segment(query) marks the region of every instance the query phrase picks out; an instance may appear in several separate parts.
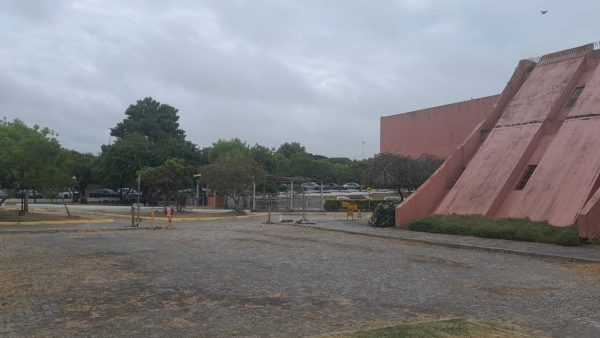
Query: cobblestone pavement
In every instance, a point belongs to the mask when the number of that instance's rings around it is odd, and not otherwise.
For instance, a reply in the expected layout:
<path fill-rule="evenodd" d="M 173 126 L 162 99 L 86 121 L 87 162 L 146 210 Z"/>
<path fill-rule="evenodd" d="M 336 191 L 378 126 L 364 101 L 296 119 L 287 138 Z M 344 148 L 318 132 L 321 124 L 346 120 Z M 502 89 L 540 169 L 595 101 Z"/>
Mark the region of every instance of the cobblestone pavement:
<path fill-rule="evenodd" d="M 158 230 L 0 234 L 0 336 L 249 336 L 304 336 L 344 330 L 351 330 L 425 318 L 462 317 L 514 325 L 553 336 L 600 337 L 600 264 L 557 262 L 526 257 L 444 247 L 284 225 L 263 225 L 252 219 L 177 224 L 173 231 Z"/>
<path fill-rule="evenodd" d="M 549 244 L 474 237 L 443 234 L 435 234 L 422 232 L 410 231 L 393 227 L 382 228 L 369 226 L 366 219 L 349 221 L 328 219 L 313 217 L 315 224 L 307 224 L 303 226 L 326 230 L 330 230 L 356 234 L 362 234 L 418 242 L 428 244 L 434 244 L 458 248 L 475 249 L 503 253 L 510 253 L 543 258 L 594 263 L 600 263 L 600 248 L 582 246 L 572 247 Z"/>

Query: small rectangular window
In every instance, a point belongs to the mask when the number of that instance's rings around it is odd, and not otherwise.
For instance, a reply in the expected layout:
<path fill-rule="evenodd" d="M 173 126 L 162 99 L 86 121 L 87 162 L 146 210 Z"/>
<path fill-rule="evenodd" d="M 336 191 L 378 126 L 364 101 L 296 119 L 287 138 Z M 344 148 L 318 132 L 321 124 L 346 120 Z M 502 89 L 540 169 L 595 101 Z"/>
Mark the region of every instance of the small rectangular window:
<path fill-rule="evenodd" d="M 568 108 L 570 108 L 574 106 L 584 88 L 584 86 L 583 86 L 575 88 L 573 93 L 566 106 Z"/>
<path fill-rule="evenodd" d="M 515 188 L 515 190 L 523 190 L 527 183 L 530 178 L 537 167 L 537 165 L 528 165 L 521 178 Z"/>

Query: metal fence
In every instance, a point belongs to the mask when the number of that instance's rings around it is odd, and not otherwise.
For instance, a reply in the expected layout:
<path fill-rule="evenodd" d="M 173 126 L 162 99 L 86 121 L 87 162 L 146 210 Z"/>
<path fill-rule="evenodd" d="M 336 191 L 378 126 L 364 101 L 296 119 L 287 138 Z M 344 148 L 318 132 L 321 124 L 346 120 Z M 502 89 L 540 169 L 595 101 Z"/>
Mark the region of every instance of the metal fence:
<path fill-rule="evenodd" d="M 319 211 L 323 210 L 323 199 L 319 196 L 289 196 L 267 197 L 260 197 L 256 196 L 256 205 L 255 210 L 260 211 L 267 211 L 271 205 L 271 211 L 298 211 L 302 210 L 315 211 Z"/>

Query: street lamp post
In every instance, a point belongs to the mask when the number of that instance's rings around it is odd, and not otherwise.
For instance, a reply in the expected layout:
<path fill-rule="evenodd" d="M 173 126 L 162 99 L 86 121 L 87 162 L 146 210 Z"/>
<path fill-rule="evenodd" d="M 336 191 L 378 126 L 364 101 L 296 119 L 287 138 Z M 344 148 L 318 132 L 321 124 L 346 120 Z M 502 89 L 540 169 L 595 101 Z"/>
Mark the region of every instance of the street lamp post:
<path fill-rule="evenodd" d="M 196 197 L 195 195 L 196 201 L 196 206 L 198 206 L 200 205 L 199 194 L 200 196 L 199 190 L 200 192 L 199 182 L 199 178 L 203 176 L 200 174 L 199 174 L 192 175 L 196 181 Z"/>
<path fill-rule="evenodd" d="M 362 158 L 364 161 L 365 157 L 365 143 L 366 143 L 365 141 L 361 141 L 362 145 Z"/>

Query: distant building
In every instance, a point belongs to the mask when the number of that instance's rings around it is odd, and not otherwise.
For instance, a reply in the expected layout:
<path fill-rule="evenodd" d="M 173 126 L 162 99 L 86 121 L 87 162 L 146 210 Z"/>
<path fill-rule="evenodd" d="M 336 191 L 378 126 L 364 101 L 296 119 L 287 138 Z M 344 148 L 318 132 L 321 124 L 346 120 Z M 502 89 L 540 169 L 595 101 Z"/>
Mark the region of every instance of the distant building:
<path fill-rule="evenodd" d="M 578 224 L 580 237 L 600 240 L 600 66 L 600 45 L 595 43 L 546 55 L 536 60 L 521 60 L 508 84 L 500 95 L 433 108 L 411 113 L 381 118 L 381 150 L 412 156 L 427 153 L 446 158 L 445 162 L 429 180 L 396 209 L 396 226 L 405 226 L 414 218 L 429 214 L 476 214 L 497 217 L 527 217 L 533 220 L 545 220 L 556 227 Z M 445 141 L 455 149 L 450 151 L 443 143 Z M 472 126 L 470 132 L 465 131 L 466 125 Z M 455 141 L 461 136 L 462 142 Z"/>

